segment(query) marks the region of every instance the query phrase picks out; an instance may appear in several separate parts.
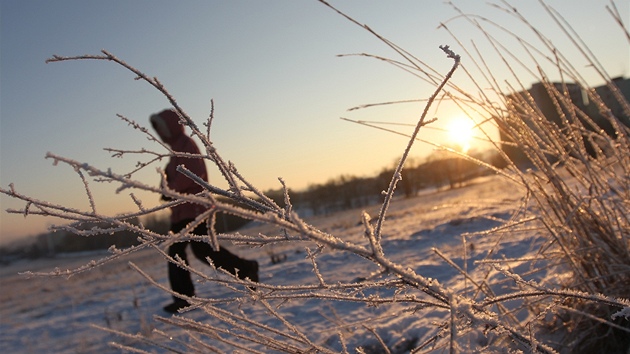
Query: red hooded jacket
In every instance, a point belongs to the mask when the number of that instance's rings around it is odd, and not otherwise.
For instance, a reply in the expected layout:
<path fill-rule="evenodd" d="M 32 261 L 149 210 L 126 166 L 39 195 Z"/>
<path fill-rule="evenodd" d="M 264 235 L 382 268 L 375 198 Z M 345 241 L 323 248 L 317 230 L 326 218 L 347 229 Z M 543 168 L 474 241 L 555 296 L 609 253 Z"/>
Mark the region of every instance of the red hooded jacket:
<path fill-rule="evenodd" d="M 161 137 L 165 143 L 169 145 L 173 151 L 195 154 L 199 154 L 200 151 L 192 138 L 185 134 L 184 125 L 180 124 L 178 115 L 172 110 L 165 110 L 157 114 L 151 115 L 150 120 L 154 128 L 160 132 Z M 178 157 L 174 156 L 170 158 L 165 170 L 168 187 L 180 193 L 194 194 L 203 191 L 203 188 L 192 180 L 176 170 L 177 166 L 183 165 L 194 174 L 206 181 L 208 180 L 206 167 L 203 159 L 199 158 Z M 171 223 L 174 224 L 186 220 L 192 220 L 208 208 L 201 205 L 189 203 L 184 203 L 171 208 Z"/>

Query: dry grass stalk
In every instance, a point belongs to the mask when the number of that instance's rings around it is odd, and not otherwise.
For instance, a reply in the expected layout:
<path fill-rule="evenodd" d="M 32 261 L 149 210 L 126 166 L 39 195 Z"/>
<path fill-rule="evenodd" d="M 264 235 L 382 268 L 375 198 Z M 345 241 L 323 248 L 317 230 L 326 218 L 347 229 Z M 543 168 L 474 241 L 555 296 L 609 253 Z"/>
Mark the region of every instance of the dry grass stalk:
<path fill-rule="evenodd" d="M 206 194 L 181 195 L 163 186 L 155 187 L 133 180 L 133 173 L 117 174 L 55 155 L 49 157 L 91 177 L 120 184 L 120 189 L 134 188 L 170 196 L 174 201 L 157 208 L 162 209 L 179 202 L 192 202 L 212 207 L 216 210 L 276 226 L 285 232 L 278 236 L 229 234 L 219 238 L 256 246 L 289 242 L 306 245 L 318 283 L 287 286 L 258 283 L 255 290 L 246 287 L 251 284 L 219 271 L 211 276 L 186 266 L 200 278 L 226 286 L 234 295 L 227 298 L 190 298 L 191 303 L 216 319 L 220 323 L 202 323 L 179 317 L 160 320 L 186 331 L 199 347 L 187 349 L 214 350 L 204 340 L 222 342 L 236 349 L 258 352 L 253 346 L 289 353 L 314 352 L 333 353 L 324 343 L 315 343 L 307 333 L 277 309 L 286 302 L 313 299 L 364 303 L 368 306 L 403 306 L 405 312 L 417 316 L 427 312 L 448 312 L 436 325 L 432 336 L 409 350 L 419 353 L 427 348 L 456 352 L 461 349 L 467 334 L 478 330 L 489 338 L 486 344 L 474 343 L 482 350 L 523 350 L 546 353 L 555 352 L 544 340 L 541 323 L 522 323 L 516 314 L 520 311 L 532 312 L 540 322 L 546 312 L 571 308 L 571 330 L 581 331 L 578 338 L 567 343 L 570 349 L 591 344 L 588 330 L 624 330 L 628 321 L 620 315 L 618 324 L 611 326 L 610 311 L 630 306 L 622 297 L 627 295 L 630 282 L 630 225 L 627 200 L 630 195 L 628 130 L 611 114 L 603 99 L 584 82 L 568 60 L 559 54 L 541 34 L 541 47 L 520 40 L 516 41 L 534 59 L 553 63 L 560 73 L 586 91 L 615 131 L 613 136 L 602 133 L 586 112 L 574 103 L 569 92 L 568 80 L 554 85 L 538 64 L 534 70 L 525 66 L 506 46 L 495 39 L 478 18 L 463 15 L 496 50 L 495 54 L 514 72 L 513 65 L 537 75 L 561 119 L 560 125 L 549 122 L 530 95 L 515 95 L 526 86 L 515 76 L 516 89 L 504 90 L 498 84 L 504 78 L 496 78 L 486 64 L 488 54 L 462 45 L 462 50 L 482 75 L 477 79 L 464 64 L 461 68 L 476 88 L 491 87 L 495 97 L 480 89 L 480 94 L 467 91 L 448 79 L 459 63 L 459 58 L 446 47 L 445 52 L 456 62 L 452 70 L 444 76 L 366 26 L 362 26 L 402 57 L 401 61 L 379 58 L 435 85 L 437 89 L 430 99 L 393 176 L 375 228 L 366 213 L 363 218 L 365 239 L 360 242 L 350 242 L 309 225 L 292 210 L 288 190 L 284 188 L 286 206 L 281 207 L 250 183 L 213 146 L 209 131 L 214 114 L 207 121 L 207 131 L 202 132 L 156 78 L 151 78 L 108 52 L 93 56 L 67 57 L 55 56 L 51 61 L 86 60 L 105 60 L 120 65 L 164 94 L 179 114 L 181 119 L 203 143 L 205 150 L 198 156 L 217 165 L 229 187 L 223 189 L 206 183 L 183 168 L 179 171 L 206 188 Z M 534 168 L 531 172 L 522 172 L 502 149 L 501 142 L 491 142 L 509 166 L 502 171 L 460 153 L 462 157 L 490 168 L 526 189 L 528 193 L 510 219 L 501 226 L 476 234 L 496 240 L 495 246 L 481 263 L 495 265 L 479 275 L 458 267 L 438 250 L 442 258 L 464 275 L 470 290 L 459 294 L 389 258 L 383 253 L 381 232 L 387 211 L 410 148 L 424 124 L 427 110 L 439 93 L 466 112 L 475 112 L 497 122 L 502 131 L 526 156 Z M 153 213 L 137 203 L 139 211 L 124 215 L 110 216 L 99 214 L 85 182 L 90 211 L 82 211 L 33 199 L 11 188 L 0 192 L 25 201 L 26 208 L 14 212 L 58 216 L 80 223 L 97 221 L 106 226 L 89 231 L 95 236 L 119 228 L 134 230 L 143 243 L 138 247 L 124 250 L 112 249 L 110 260 L 144 248 L 154 248 L 168 259 L 163 249 L 176 240 L 198 239 L 217 244 L 217 235 L 199 236 L 189 234 L 191 226 L 176 235 L 160 235 L 125 221 L 130 218 Z M 574 275 L 575 282 L 564 284 L 569 290 L 555 288 L 555 284 L 542 284 L 526 279 L 529 274 L 517 274 L 492 256 L 506 237 L 527 228 L 544 231 L 550 240 L 535 259 L 517 260 L 531 263 L 533 272 L 542 267 L 569 265 Z M 381 280 L 328 282 L 318 269 L 319 256 L 326 250 L 351 253 L 383 269 Z M 241 303 L 251 300 L 262 306 L 267 315 L 280 323 L 279 328 L 271 327 L 239 313 L 228 312 L 220 306 L 227 303 Z M 510 294 L 496 295 L 487 279 L 498 273 L 515 286 Z M 150 342 L 164 350 L 178 351 L 161 345 L 157 340 L 122 333 L 124 338 Z M 583 312 L 597 319 L 597 325 L 579 329 Z M 388 288 L 397 289 L 393 295 L 363 296 L 366 292 Z M 106 259 L 75 270 L 50 274 L 68 276 L 101 264 Z M 378 319 L 359 319 L 384 347 L 384 341 L 367 321 Z M 630 105 L 610 86 L 627 115 Z M 523 302 L 522 306 L 510 310 L 504 303 L 515 299 Z M 526 20 L 506 5 L 504 10 L 527 24 Z M 135 269 L 151 282 L 168 292 L 139 268 Z M 133 127 L 154 140 L 147 130 L 134 123 Z M 345 335 L 339 331 L 343 352 L 347 352 Z M 175 154 L 166 147 L 166 154 L 150 153 L 159 158 Z M 223 203 L 212 195 L 226 197 L 234 203 Z M 139 152 L 114 150 L 120 156 Z M 597 68 L 597 63 L 584 48 L 583 52 Z M 550 15 L 561 23 L 553 10 L 545 6 Z M 564 262 L 552 263 L 559 253 Z M 131 350 L 131 346 L 118 344 L 119 348 Z M 629 345 L 620 338 L 617 346 Z M 77 224 L 66 229 L 78 231 Z M 341 12 L 355 24 L 361 24 Z"/>

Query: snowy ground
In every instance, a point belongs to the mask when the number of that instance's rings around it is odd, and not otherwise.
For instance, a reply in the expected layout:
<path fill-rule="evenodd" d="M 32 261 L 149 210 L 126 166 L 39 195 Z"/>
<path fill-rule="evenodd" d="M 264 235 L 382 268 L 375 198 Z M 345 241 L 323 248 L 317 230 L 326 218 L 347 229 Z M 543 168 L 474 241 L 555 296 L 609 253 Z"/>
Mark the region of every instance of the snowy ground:
<path fill-rule="evenodd" d="M 178 339 L 189 341 L 181 329 L 174 329 L 154 319 L 154 315 L 167 316 L 160 308 L 170 300 L 169 295 L 156 288 L 129 267 L 127 262 L 132 261 L 161 284 L 167 285 L 165 261 L 153 251 L 147 250 L 69 278 L 40 278 L 26 279 L 18 272 L 74 268 L 102 255 L 42 260 L 30 263 L 23 262 L 0 268 L 2 290 L 0 294 L 0 353 L 92 353 L 121 352 L 107 344 L 112 341 L 128 344 L 132 342 L 95 328 L 92 324 L 133 334 L 141 333 L 158 340 L 155 329 L 167 331 L 173 336 L 172 340 L 163 339 L 175 346 Z M 473 274 L 487 269 L 474 262 L 484 258 L 497 241 L 495 237 L 474 233 L 501 225 L 518 205 L 523 194 L 516 186 L 496 177 L 485 177 L 468 186 L 454 190 L 423 194 L 415 198 L 395 200 L 390 209 L 383 235 L 385 254 L 424 276 L 436 279 L 448 288 L 467 292 L 463 276 L 434 253 L 432 247 L 436 248 Z M 278 309 L 285 317 L 304 330 L 314 342 L 341 351 L 338 333 L 346 335 L 349 350 L 359 345 L 368 346 L 376 344 L 375 337 L 359 324 L 366 319 L 389 346 L 403 352 L 410 341 L 424 341 L 435 333 L 435 324 L 447 315 L 439 310 L 419 315 L 400 311 L 401 306 L 368 307 L 363 304 L 308 299 L 286 303 Z M 282 285 L 294 285 L 305 282 L 317 284 L 317 279 L 302 247 L 267 249 L 249 249 L 231 246 L 232 251 L 248 258 L 257 259 L 261 265 L 260 282 Z M 368 277 L 377 267 L 356 256 L 341 252 L 328 252 L 318 257 L 320 270 L 329 283 Z M 324 231 L 355 241 L 361 238 L 360 209 L 338 213 L 329 217 L 312 218 L 312 223 Z M 493 259 L 522 257 L 537 252 L 544 241 L 533 231 L 504 235 L 497 252 L 491 255 Z M 265 319 L 262 307 L 254 302 L 240 305 L 241 310 L 260 321 L 281 328 L 277 320 Z M 218 284 L 198 283 L 197 296 L 228 297 L 228 290 Z M 201 310 L 194 310 L 181 315 L 201 322 L 216 321 Z M 528 276 L 540 280 L 547 280 L 552 276 L 550 268 Z M 272 264 L 269 255 L 271 251 L 288 257 L 283 263 Z M 247 228 L 243 233 L 271 232 L 266 226 Z M 163 352 L 160 348 L 139 344 L 140 348 L 153 352 Z M 464 246 L 461 234 L 473 233 Z M 374 218 L 377 214 L 378 205 L 367 210 Z M 501 292 L 501 283 L 489 278 L 488 283 L 500 284 L 494 291 Z M 527 265 L 515 262 L 510 265 L 517 270 Z M 210 269 L 193 260 L 201 271 Z M 217 344 L 223 351 L 232 352 L 228 348 Z M 471 336 L 470 341 L 482 340 Z M 394 289 L 384 289 L 383 294 Z"/>

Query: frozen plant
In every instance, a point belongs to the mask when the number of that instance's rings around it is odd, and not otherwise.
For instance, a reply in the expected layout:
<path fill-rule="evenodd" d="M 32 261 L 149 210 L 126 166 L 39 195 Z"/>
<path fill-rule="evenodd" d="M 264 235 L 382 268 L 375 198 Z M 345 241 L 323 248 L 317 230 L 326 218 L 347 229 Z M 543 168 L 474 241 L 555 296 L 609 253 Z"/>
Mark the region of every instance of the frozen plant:
<path fill-rule="evenodd" d="M 170 335 L 157 329 L 157 337 L 112 331 L 121 337 L 172 351 L 221 351 L 217 343 L 248 352 L 324 353 L 355 352 L 500 351 L 556 352 L 556 348 L 544 340 L 545 313 L 562 310 L 576 316 L 590 316 L 605 326 L 628 333 L 628 324 L 611 322 L 627 320 L 629 302 L 623 298 L 628 290 L 628 212 L 623 197 L 627 194 L 628 130 L 618 124 L 616 137 L 594 132 L 587 137 L 598 147 L 594 156 L 587 154 L 582 138 L 584 113 L 575 107 L 560 88 L 547 84 L 547 88 L 570 123 L 564 128 L 545 125 L 539 112 L 526 98 L 509 101 L 505 98 L 517 90 L 504 91 L 482 60 L 473 63 L 484 74 L 480 80 L 465 72 L 478 87 L 492 87 L 502 105 L 496 105 L 492 98 L 463 90 L 450 79 L 463 60 L 448 45 L 440 48 L 453 63 L 449 71 L 442 75 L 368 27 L 335 9 L 339 13 L 367 30 L 390 47 L 402 60 L 384 60 L 436 85 L 435 91 L 428 99 L 384 194 L 381 208 L 374 221 L 367 211 L 361 214 L 362 234 L 354 240 L 345 239 L 311 225 L 293 210 L 289 190 L 280 179 L 285 201 L 281 206 L 241 176 L 235 164 L 225 160 L 213 144 L 210 134 L 214 117 L 212 110 L 202 130 L 156 77 L 150 77 L 110 53 L 69 57 L 55 56 L 48 61 L 96 60 L 114 62 L 163 94 L 179 115 L 180 123 L 188 127 L 204 146 L 200 155 L 180 154 L 161 144 L 165 152 L 109 149 L 118 157 L 137 153 L 153 157 L 133 172 L 119 173 L 50 153 L 46 157 L 74 169 L 83 182 L 90 209 L 79 210 L 39 200 L 18 192 L 13 185 L 1 192 L 25 202 L 25 208 L 9 212 L 60 217 L 74 222 L 58 228 L 89 236 L 104 235 L 121 230 L 135 231 L 141 245 L 124 249 L 110 248 L 111 256 L 76 269 L 28 275 L 69 276 L 142 249 L 152 249 L 207 281 L 229 288 L 231 296 L 186 298 L 191 304 L 215 320 L 201 323 L 184 315 L 156 319 L 186 332 L 190 339 L 179 343 L 184 349 L 162 340 Z M 439 147 L 484 166 L 526 189 L 527 194 L 508 219 L 496 228 L 461 236 L 464 242 L 479 236 L 496 239 L 497 247 L 509 234 L 535 227 L 549 239 L 535 259 L 494 259 L 494 248 L 478 264 L 481 271 L 463 268 L 438 249 L 433 252 L 462 275 L 467 286 L 462 289 L 448 287 L 384 253 L 384 233 L 389 207 L 418 132 L 430 122 L 426 116 L 438 96 L 448 97 L 463 109 L 483 112 L 488 120 L 494 120 L 535 165 L 535 172 L 522 172 L 502 149 L 501 142 L 492 142 L 508 166 L 504 171 L 446 147 Z M 316 281 L 292 285 L 248 282 L 219 269 L 208 274 L 169 257 L 164 250 L 174 242 L 195 239 L 218 245 L 221 240 L 257 247 L 287 243 L 305 249 Z M 434 326 L 422 340 L 407 338 L 408 346 L 394 346 L 404 338 L 386 338 L 378 331 L 379 317 L 370 315 L 357 319 L 330 319 L 331 328 L 344 321 L 364 330 L 358 334 L 339 327 L 337 335 L 325 342 L 315 341 L 296 319 L 282 312 L 287 304 L 303 304 L 308 300 L 354 303 L 367 307 L 393 307 L 402 317 L 434 316 Z M 205 188 L 204 192 L 194 195 L 181 194 L 167 188 L 164 179 L 158 187 L 135 179 L 134 173 L 170 156 L 204 159 L 216 165 L 228 187 L 223 188 L 207 183 L 181 166 L 178 171 Z M 141 190 L 170 197 L 170 202 L 148 210 L 132 192 L 138 210 L 115 216 L 99 213 L 89 188 L 92 181 L 117 183 L 118 191 Z M 178 234 L 159 234 L 128 220 L 151 214 L 181 202 L 193 202 L 210 208 Z M 190 233 L 199 223 L 213 223 L 217 211 L 276 226 L 276 233 L 251 235 L 239 233 L 197 235 Z M 319 271 L 326 254 L 336 252 L 360 258 L 366 268 L 375 270 L 369 277 L 347 280 Z M 510 269 L 509 262 L 525 262 L 537 267 L 568 267 L 576 274 L 577 284 L 543 284 Z M 498 55 L 508 63 L 515 57 L 481 25 L 488 21 L 462 14 L 494 44 Z M 580 78 L 564 57 L 543 55 L 543 60 L 551 60 L 563 74 L 578 82 Z M 147 129 L 130 118 L 119 116 L 151 140 L 159 142 Z M 172 292 L 135 265 L 134 269 L 166 293 Z M 266 314 L 264 322 L 249 315 L 242 307 L 254 308 Z M 586 313 L 590 305 L 614 310 L 608 315 Z M 130 344 L 115 343 L 114 347 L 144 353 Z M 496 292 L 503 281 L 513 285 L 506 293 Z M 618 257 L 596 253 L 602 250 L 620 250 Z M 474 52 L 461 45 L 465 58 L 475 58 Z M 540 53 L 536 46 L 520 41 L 526 50 Z M 84 231 L 79 227 L 85 223 L 96 223 L 100 226 Z M 592 98 L 605 113 L 606 107 L 592 91 Z M 505 5 L 504 10 L 525 22 L 515 10 Z M 516 299 L 523 304 L 514 309 L 506 305 Z M 374 344 L 354 345 L 359 335 L 365 344 L 370 338 Z M 565 173 L 571 174 L 578 186 L 570 185 Z M 525 321 L 516 314 L 522 310 L 530 314 Z M 542 127 L 525 124 L 527 120 L 541 123 Z M 590 252 L 589 258 L 582 257 L 584 249 Z M 611 166 L 622 174 L 611 174 Z M 546 82 L 544 71 L 540 82 Z M 516 59 L 514 65 L 524 65 Z M 616 118 L 606 115 L 614 123 Z"/>

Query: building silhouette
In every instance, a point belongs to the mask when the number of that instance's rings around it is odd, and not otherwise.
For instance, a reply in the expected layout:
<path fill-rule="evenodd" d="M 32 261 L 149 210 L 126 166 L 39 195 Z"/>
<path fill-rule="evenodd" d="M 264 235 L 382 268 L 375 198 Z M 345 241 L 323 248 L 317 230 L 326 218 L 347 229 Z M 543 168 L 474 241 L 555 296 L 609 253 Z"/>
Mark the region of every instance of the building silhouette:
<path fill-rule="evenodd" d="M 547 133 L 541 130 L 552 128 L 563 134 L 568 133 L 568 125 L 579 122 L 585 129 L 582 136 L 585 148 L 589 154 L 594 155 L 595 150 L 590 141 L 585 136 L 587 132 L 602 132 L 612 137 L 616 136 L 618 132 L 610 118 L 602 113 L 602 109 L 607 110 L 614 116 L 619 127 L 630 127 L 630 113 L 627 107 L 630 100 L 630 78 L 617 77 L 611 80 L 610 85 L 604 85 L 587 90 L 575 83 L 534 83 L 529 90 L 521 91 L 505 96 L 510 119 L 499 118 L 494 120 L 498 123 L 502 145 L 502 149 L 517 166 L 525 167 L 531 164 L 525 154 L 517 145 L 520 134 L 534 133 L 544 144 Z M 627 101 L 622 104 L 613 91 L 612 87 Z M 545 120 L 541 125 L 540 118 Z"/>

